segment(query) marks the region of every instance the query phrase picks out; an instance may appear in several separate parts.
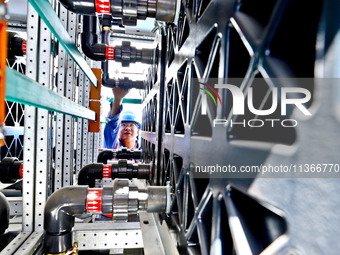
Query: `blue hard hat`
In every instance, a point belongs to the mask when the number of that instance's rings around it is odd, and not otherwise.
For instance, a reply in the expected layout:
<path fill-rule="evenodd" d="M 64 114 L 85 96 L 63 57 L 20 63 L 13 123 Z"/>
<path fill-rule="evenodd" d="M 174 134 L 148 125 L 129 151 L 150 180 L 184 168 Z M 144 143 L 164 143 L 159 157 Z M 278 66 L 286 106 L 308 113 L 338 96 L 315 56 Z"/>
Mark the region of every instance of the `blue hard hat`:
<path fill-rule="evenodd" d="M 132 111 L 123 111 L 121 114 L 121 122 L 134 122 L 138 124 L 138 129 L 142 128 L 140 123 L 137 119 L 137 118 L 136 114 Z"/>

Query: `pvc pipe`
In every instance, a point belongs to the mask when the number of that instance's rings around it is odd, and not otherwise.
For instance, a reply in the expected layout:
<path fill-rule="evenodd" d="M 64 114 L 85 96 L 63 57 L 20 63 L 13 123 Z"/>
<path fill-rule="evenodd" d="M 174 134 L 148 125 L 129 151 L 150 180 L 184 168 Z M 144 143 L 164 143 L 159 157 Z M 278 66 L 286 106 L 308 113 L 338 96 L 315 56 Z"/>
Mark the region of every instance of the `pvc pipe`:
<path fill-rule="evenodd" d="M 5 232 L 9 225 L 9 215 L 10 211 L 9 204 L 5 196 L 0 192 L 0 235 L 1 235 Z"/>

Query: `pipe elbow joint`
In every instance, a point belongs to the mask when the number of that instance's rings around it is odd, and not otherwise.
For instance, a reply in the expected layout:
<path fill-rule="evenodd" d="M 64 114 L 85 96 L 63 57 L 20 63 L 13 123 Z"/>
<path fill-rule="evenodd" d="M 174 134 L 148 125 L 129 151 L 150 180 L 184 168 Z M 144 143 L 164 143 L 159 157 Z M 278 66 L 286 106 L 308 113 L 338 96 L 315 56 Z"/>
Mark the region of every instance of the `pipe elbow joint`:
<path fill-rule="evenodd" d="M 10 214 L 9 204 L 5 196 L 0 192 L 0 235 L 1 235 L 5 232 L 9 225 L 9 212 Z"/>
<path fill-rule="evenodd" d="M 107 164 L 107 161 L 113 158 L 114 156 L 114 152 L 111 150 L 104 150 L 102 151 L 98 154 L 97 161 L 99 163 Z"/>
<path fill-rule="evenodd" d="M 85 15 L 95 15 L 96 10 L 95 5 L 95 1 L 93 0 L 59 0 L 60 3 L 68 10 L 74 13 Z"/>
<path fill-rule="evenodd" d="M 16 56 L 22 56 L 26 55 L 26 40 L 25 40 L 22 38 L 16 33 L 12 32 L 8 32 L 8 58 L 11 59 L 15 59 Z"/>
<path fill-rule="evenodd" d="M 13 183 L 22 178 L 22 162 L 20 161 L 18 161 L 18 159 L 14 157 L 5 157 L 0 163 L 0 181 L 4 183 Z"/>
<path fill-rule="evenodd" d="M 83 53 L 88 57 L 93 60 L 98 61 L 106 61 L 106 44 L 102 44 L 96 43 L 97 41 L 97 35 L 92 33 L 82 33 L 81 35 L 82 49 Z"/>
<path fill-rule="evenodd" d="M 117 80 L 109 78 L 109 74 L 107 73 L 102 73 L 102 85 L 106 87 L 113 88 L 117 87 Z"/>
<path fill-rule="evenodd" d="M 102 176 L 103 172 L 103 164 L 101 163 L 93 163 L 85 166 L 79 171 L 78 180 L 78 185 L 87 185 L 90 187 L 94 187 L 95 185 L 95 181 L 96 179 L 100 179 L 104 176 Z"/>
<path fill-rule="evenodd" d="M 87 186 L 73 186 L 69 187 L 65 187 L 53 193 L 48 200 L 45 206 L 44 217 L 45 240 L 44 244 L 46 253 L 57 254 L 67 251 L 72 247 L 72 229 L 74 225 L 74 215 L 82 214 L 86 212 L 86 203 L 88 188 Z"/>

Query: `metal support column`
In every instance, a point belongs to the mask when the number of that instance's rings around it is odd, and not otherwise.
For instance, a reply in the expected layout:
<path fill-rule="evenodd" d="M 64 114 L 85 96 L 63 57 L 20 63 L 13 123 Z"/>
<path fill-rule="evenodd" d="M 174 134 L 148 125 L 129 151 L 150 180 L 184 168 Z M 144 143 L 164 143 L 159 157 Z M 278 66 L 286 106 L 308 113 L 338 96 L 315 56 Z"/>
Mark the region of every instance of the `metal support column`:
<path fill-rule="evenodd" d="M 64 114 L 58 113 L 56 115 L 56 127 L 55 158 L 55 163 L 54 186 L 54 190 L 58 190 L 62 187 L 63 167 L 63 153 L 64 121 Z M 67 65 L 67 55 L 65 49 L 59 45 L 58 50 L 58 67 L 57 86 L 57 90 L 58 94 L 64 96 L 65 73 L 65 69 Z M 67 25 L 67 11 L 65 7 L 59 4 L 59 17 L 65 28 Z"/>
<path fill-rule="evenodd" d="M 84 167 L 89 161 L 89 157 L 90 151 L 89 153 L 90 143 L 90 136 L 88 130 L 88 120 L 84 119 L 83 120 L 83 140 L 82 159 L 82 167 Z M 83 91 L 84 95 L 83 100 L 83 106 L 87 108 L 89 107 L 89 100 L 90 86 L 90 82 L 88 78 L 86 77 L 85 76 Z M 87 60 L 88 65 L 90 65 L 92 60 L 88 59 Z"/>
<path fill-rule="evenodd" d="M 77 177 L 79 172 L 83 165 L 82 166 L 83 147 L 82 148 L 83 142 L 83 119 L 79 118 L 77 120 L 77 133 L 76 152 L 76 179 Z M 78 104 L 83 105 L 84 97 L 84 84 L 85 76 L 82 70 L 79 72 L 78 83 Z"/>
<path fill-rule="evenodd" d="M 74 155 L 73 157 L 74 149 L 74 119 L 70 116 L 65 116 L 64 129 L 65 127 L 64 134 L 64 141 L 63 176 L 63 186 L 72 185 L 73 181 L 73 161 Z M 74 100 L 75 72 L 75 65 L 73 59 L 68 55 L 67 64 L 65 90 L 65 97 L 71 100 Z M 72 13 L 73 12 L 68 12 L 68 22 L 67 29 L 69 33 L 72 40 L 76 42 L 76 22 L 77 24 L 76 14 Z"/>
<path fill-rule="evenodd" d="M 35 167 L 35 151 L 36 129 L 36 108 L 29 106 L 25 106 L 25 122 L 24 128 L 25 132 L 24 141 L 25 146 L 23 160 L 24 158 L 23 199 L 23 231 L 29 232 L 33 231 L 34 199 Z M 28 5 L 27 26 L 27 34 L 29 35 L 27 39 L 27 60 L 26 75 L 30 78 L 35 80 L 37 77 L 37 63 L 36 59 L 37 55 L 38 43 L 39 16 L 31 5 Z"/>
<path fill-rule="evenodd" d="M 37 113 L 36 156 L 36 164 L 35 171 L 36 169 L 35 189 L 35 218 L 34 223 L 35 227 L 34 230 L 39 231 L 43 230 L 43 213 L 47 196 L 47 189 L 48 185 L 47 180 L 48 172 L 52 169 L 49 164 L 51 155 L 48 150 L 50 143 L 49 139 L 52 139 L 48 135 L 50 127 L 49 116 L 49 112 L 44 109 L 37 109 Z M 51 88 L 51 82 L 50 75 L 52 70 L 53 63 L 51 60 L 51 32 L 45 24 L 46 23 L 40 22 L 39 39 L 39 43 L 38 62 L 39 66 L 38 71 L 38 82 L 47 88 Z"/>

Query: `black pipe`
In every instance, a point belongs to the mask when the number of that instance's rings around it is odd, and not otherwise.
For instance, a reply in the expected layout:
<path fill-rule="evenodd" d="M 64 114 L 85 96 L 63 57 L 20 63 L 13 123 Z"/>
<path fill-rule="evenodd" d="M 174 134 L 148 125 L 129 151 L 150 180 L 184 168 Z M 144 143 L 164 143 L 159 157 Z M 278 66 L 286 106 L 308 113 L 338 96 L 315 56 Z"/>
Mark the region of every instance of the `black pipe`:
<path fill-rule="evenodd" d="M 110 29 L 112 17 L 111 15 L 103 15 L 102 22 L 102 43 L 98 43 L 98 36 L 96 32 L 97 22 L 96 16 L 91 16 L 85 15 L 83 18 L 83 31 L 81 34 L 81 42 L 82 50 L 86 56 L 95 61 L 102 61 L 102 85 L 108 87 L 114 88 L 115 87 L 120 87 L 126 89 L 136 88 L 137 89 L 144 89 L 144 81 L 132 81 L 125 77 L 123 80 L 110 79 L 109 74 L 108 60 L 116 60 L 121 61 L 123 66 L 127 66 L 131 63 L 136 61 L 151 64 L 153 61 L 153 50 L 151 49 L 136 50 L 136 48 L 130 46 L 130 42 L 123 42 L 122 46 L 117 46 L 117 59 L 115 57 L 116 52 L 114 48 L 109 46 Z M 134 52 L 134 55 L 129 53 Z"/>
<path fill-rule="evenodd" d="M 140 62 L 142 63 L 149 64 L 153 64 L 154 50 L 152 49 L 137 49 L 136 47 L 132 47 L 130 42 L 128 41 L 123 41 L 121 46 L 116 46 L 114 51 L 115 53 L 115 61 L 120 62 L 121 62 L 122 66 L 125 67 L 129 66 L 132 63 Z"/>
<path fill-rule="evenodd" d="M 21 170 L 22 162 L 17 159 L 18 158 L 12 157 L 13 158 L 5 157 L 0 163 L 0 181 L 3 183 L 13 183 L 22 178 L 20 170 Z"/>
<path fill-rule="evenodd" d="M 97 161 L 99 163 L 107 164 L 107 161 L 113 159 L 114 157 L 114 151 L 112 150 L 105 150 L 103 151 L 102 151 L 98 154 Z"/>
<path fill-rule="evenodd" d="M 81 38 L 82 49 L 85 55 L 94 60 L 102 61 L 102 71 L 103 69 L 102 78 L 102 85 L 104 86 L 113 88 L 117 86 L 117 80 L 109 78 L 109 74 L 108 61 L 106 61 L 106 48 L 109 43 L 110 30 L 104 29 L 102 31 L 102 42 L 100 45 L 98 42 L 98 37 L 96 33 L 96 29 L 97 23 L 96 16 L 83 16 L 83 26 L 85 31 L 82 33 Z M 106 26 L 110 15 L 104 15 L 102 22 L 102 27 Z M 89 35 L 89 43 L 87 40 L 87 35 Z M 95 52 L 98 50 L 100 52 Z M 110 18 L 111 21 L 111 15 Z"/>
<path fill-rule="evenodd" d="M 119 87 L 125 89 L 129 89 L 133 88 L 140 89 L 144 89 L 144 81 L 132 81 L 125 77 L 125 78 L 120 80 L 112 79 L 109 76 L 109 65 L 108 61 L 104 61 L 106 62 L 102 62 L 102 71 L 103 69 L 102 76 L 102 84 L 103 86 L 112 88 Z M 109 39 L 110 31 L 106 30 L 102 30 L 102 42 L 103 44 L 107 44 L 109 43 Z"/>
<path fill-rule="evenodd" d="M 19 36 L 17 33 L 12 32 L 8 32 L 8 59 L 15 59 L 15 57 L 20 56 L 24 56 L 26 53 L 26 40 L 20 37 Z"/>
<path fill-rule="evenodd" d="M 137 6 L 135 6 L 137 12 L 137 16 L 130 22 L 129 17 L 125 17 L 123 9 L 125 8 L 123 0 L 111 0 L 111 3 L 105 8 L 109 8 L 104 13 L 111 12 L 115 18 L 122 19 L 125 25 L 136 25 L 136 18 L 144 20 L 148 17 L 156 17 L 156 1 L 150 1 L 150 3 L 143 1 L 137 1 Z M 68 10 L 75 13 L 83 15 L 95 15 L 96 11 L 96 0 L 59 0 L 62 5 Z"/>
<path fill-rule="evenodd" d="M 96 32 L 97 22 L 96 16 L 91 16 L 85 15 L 83 18 L 83 33 L 81 33 L 81 41 L 82 49 L 85 55 L 90 58 L 97 61 L 102 61 L 102 85 L 108 87 L 114 88 L 115 87 L 120 87 L 126 89 L 136 88 L 137 89 L 144 89 L 144 81 L 132 81 L 127 78 L 121 79 L 123 80 L 110 79 L 109 74 L 109 70 L 108 63 L 107 59 L 114 59 L 114 52 L 108 53 L 107 49 L 113 50 L 113 47 L 109 47 L 109 42 L 111 19 L 112 19 L 111 15 L 104 15 L 102 21 L 102 43 L 98 43 L 98 36 Z M 153 58 L 148 57 L 151 53 L 146 55 L 146 57 L 140 57 L 136 59 L 148 61 Z"/>
<path fill-rule="evenodd" d="M 142 151 L 140 150 L 129 150 L 126 148 L 121 148 L 123 149 L 116 150 L 115 154 L 115 158 L 120 159 L 141 159 L 142 155 Z"/>
<path fill-rule="evenodd" d="M 83 18 L 83 31 L 81 34 L 81 42 L 82 50 L 86 56 L 93 60 L 100 61 L 106 61 L 106 51 L 107 45 L 98 43 L 98 36 L 96 32 L 97 20 L 96 16 L 92 16 L 84 15 Z"/>
<path fill-rule="evenodd" d="M 45 253 L 50 254 L 57 254 L 62 253 L 72 248 L 72 229 L 74 225 L 74 215 L 82 214 L 86 212 L 86 203 L 88 190 L 88 186 L 73 186 L 71 187 L 65 187 L 53 193 L 49 198 L 45 205 L 44 220 L 45 237 L 44 248 Z"/>
<path fill-rule="evenodd" d="M 60 3 L 68 10 L 75 13 L 85 15 L 95 15 L 96 9 L 94 0 L 59 0 Z"/>
<path fill-rule="evenodd" d="M 132 88 L 138 89 L 142 89 L 143 90 L 145 86 L 144 85 L 144 81 L 133 81 L 129 79 L 126 77 L 124 77 L 124 79 L 117 80 L 113 79 L 110 79 L 108 73 L 107 75 L 103 73 L 102 78 L 102 85 L 108 87 L 115 88 L 113 87 L 118 87 L 128 90 Z"/>
<path fill-rule="evenodd" d="M 101 163 L 93 163 L 85 166 L 79 171 L 78 180 L 78 185 L 87 185 L 90 187 L 95 187 L 95 180 L 98 179 L 102 179 L 103 177 L 103 164 Z"/>
<path fill-rule="evenodd" d="M 116 79 L 110 79 L 109 74 L 109 64 L 107 60 L 106 62 L 102 62 L 102 71 L 103 69 L 102 76 L 102 85 L 107 87 L 111 87 L 112 88 L 117 87 L 118 83 Z M 102 30 L 102 43 L 105 44 L 109 44 L 109 41 L 110 31 L 106 30 Z"/>
<path fill-rule="evenodd" d="M 149 179 L 150 175 L 150 169 L 149 165 L 145 164 L 140 168 L 135 164 L 129 163 L 123 159 L 111 165 L 106 165 L 108 173 L 107 177 L 113 179 L 120 178 L 133 179 L 131 178 L 145 179 Z M 78 185 L 87 185 L 91 188 L 95 187 L 95 180 L 104 178 L 104 164 L 100 163 L 94 163 L 87 165 L 80 170 L 78 177 Z"/>
<path fill-rule="evenodd" d="M 75 13 L 85 15 L 95 15 L 95 13 L 102 14 L 111 14 L 115 18 L 122 19 L 122 24 L 129 26 L 137 26 L 137 20 L 145 20 L 147 17 L 154 18 L 159 21 L 169 22 L 173 22 L 176 12 L 176 0 L 167 1 L 155 0 L 136 0 L 132 1 L 120 0 L 111 0 L 107 1 L 97 0 L 59 0 L 62 5 L 67 9 Z"/>
<path fill-rule="evenodd" d="M 0 235 L 1 235 L 5 232 L 9 225 L 9 212 L 10 214 L 9 204 L 5 196 L 0 192 Z"/>
<path fill-rule="evenodd" d="M 118 159 L 141 159 L 141 150 L 137 150 L 131 151 L 125 148 L 123 148 L 119 150 L 106 150 L 102 151 L 98 154 L 97 161 L 99 163 L 101 163 L 106 164 L 108 160 L 115 158 Z"/>

